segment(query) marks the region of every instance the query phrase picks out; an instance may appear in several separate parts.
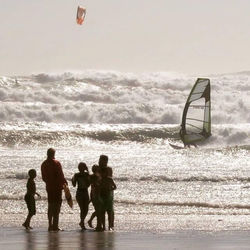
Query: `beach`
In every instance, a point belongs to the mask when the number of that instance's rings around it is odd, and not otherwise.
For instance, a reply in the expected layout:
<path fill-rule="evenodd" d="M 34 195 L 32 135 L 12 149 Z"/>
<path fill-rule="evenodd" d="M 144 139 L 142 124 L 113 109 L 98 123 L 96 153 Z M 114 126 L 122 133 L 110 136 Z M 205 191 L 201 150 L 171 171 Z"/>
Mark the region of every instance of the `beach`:
<path fill-rule="evenodd" d="M 1 28 L 0 41 L 0 250 L 67 250 L 71 249 L 150 250 L 250 250 L 250 58 L 249 54 L 250 34 L 250 0 L 235 1 L 223 0 L 158 1 L 132 0 L 89 1 L 47 0 L 39 1 L 1 0 L 0 17 Z"/>
<path fill-rule="evenodd" d="M 243 73 L 211 76 L 212 96 L 212 136 L 202 145 L 197 148 L 177 150 L 170 147 L 169 143 L 181 145 L 179 138 L 179 122 L 186 98 L 194 82 L 194 78 L 160 73 L 137 75 L 115 72 L 86 71 L 81 74 L 68 73 L 55 75 L 45 74 L 33 75 L 25 77 L 0 77 L 0 84 L 2 88 L 2 114 L 0 139 L 0 213 L 1 249 L 77 249 L 84 243 L 88 249 L 108 248 L 112 249 L 248 249 L 248 231 L 250 227 L 250 200 L 249 196 L 250 164 L 250 122 L 249 115 L 247 111 L 250 79 L 248 72 Z M 72 186 L 71 179 L 78 170 L 78 162 L 85 162 L 90 172 L 93 165 L 98 163 L 100 154 L 106 154 L 109 158 L 108 166 L 113 167 L 113 177 L 118 189 L 114 191 L 115 223 L 115 232 L 94 233 L 88 230 L 83 233 L 79 231 L 79 208 L 75 199 L 76 189 Z M 63 197 L 59 226 L 66 231 L 49 234 L 47 220 L 47 196 L 44 183 L 41 177 L 41 164 L 46 158 L 46 152 L 51 146 L 56 149 L 56 159 L 60 161 L 73 198 L 74 208 L 70 209 Z M 37 173 L 36 181 L 37 192 L 43 197 L 36 200 L 36 215 L 30 220 L 34 230 L 28 233 L 21 226 L 27 215 L 27 207 L 24 200 L 28 172 L 32 167 Z M 90 205 L 87 220 L 93 211 L 94 206 Z M 232 86 L 236 97 L 231 98 Z M 245 102 L 241 101 L 243 95 Z"/>
<path fill-rule="evenodd" d="M 27 231 L 19 225 L 25 217 L 26 213 L 20 214 L 6 214 L 0 218 L 0 249 L 12 250 L 33 249 L 54 249 L 58 250 L 75 249 L 125 249 L 175 249 L 206 250 L 231 249 L 233 250 L 250 249 L 250 233 L 248 229 L 250 228 L 250 213 L 245 215 L 203 215 L 198 216 L 194 214 L 178 216 L 173 215 L 139 214 L 136 215 L 131 211 L 140 209 L 137 207 L 130 207 L 130 212 L 127 216 L 120 213 L 116 204 L 117 211 L 114 232 L 95 232 L 91 229 L 81 232 L 75 215 L 79 212 L 77 207 L 70 214 L 64 200 L 60 217 L 60 226 L 64 231 L 56 233 L 47 231 L 47 219 L 45 214 L 40 213 L 33 217 L 31 224 L 35 229 Z M 241 230 L 235 230 L 235 228 L 241 228 Z"/>
<path fill-rule="evenodd" d="M 159 234 L 135 232 L 110 232 L 98 233 L 89 231 L 85 232 L 82 232 L 78 230 L 69 230 L 57 233 L 48 233 L 44 228 L 38 229 L 28 232 L 15 227 L 0 227 L 0 248 L 7 250 L 34 250 L 32 249 L 47 250 L 88 249 L 106 249 L 115 250 L 144 249 L 157 249 L 161 250 L 165 249 L 172 250 L 182 249 L 199 250 L 203 249 L 206 250 L 231 249 L 233 250 L 250 249 L 250 231 L 224 231 L 213 233 L 206 231 L 180 231 L 168 232 L 164 234 Z"/>

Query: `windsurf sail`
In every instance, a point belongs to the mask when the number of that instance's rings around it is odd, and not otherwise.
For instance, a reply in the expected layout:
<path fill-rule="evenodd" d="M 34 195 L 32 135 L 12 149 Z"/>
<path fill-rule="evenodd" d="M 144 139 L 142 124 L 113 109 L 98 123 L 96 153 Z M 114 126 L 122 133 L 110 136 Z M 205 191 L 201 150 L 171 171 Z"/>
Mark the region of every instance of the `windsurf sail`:
<path fill-rule="evenodd" d="M 211 111 L 210 88 L 210 80 L 205 78 L 198 78 L 191 91 L 186 102 L 183 113 L 180 134 L 180 136 L 184 144 L 184 145 L 188 145 L 203 141 L 208 138 L 211 134 Z"/>
<path fill-rule="evenodd" d="M 84 21 L 86 14 L 86 8 L 79 6 L 78 5 L 76 19 L 77 24 L 82 25 Z"/>

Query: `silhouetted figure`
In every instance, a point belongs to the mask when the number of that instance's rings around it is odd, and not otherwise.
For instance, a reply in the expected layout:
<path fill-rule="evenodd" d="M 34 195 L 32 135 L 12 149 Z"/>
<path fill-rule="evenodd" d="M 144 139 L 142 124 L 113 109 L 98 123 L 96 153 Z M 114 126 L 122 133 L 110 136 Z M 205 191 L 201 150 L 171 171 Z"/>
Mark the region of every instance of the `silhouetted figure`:
<path fill-rule="evenodd" d="M 183 127 L 181 124 L 181 128 L 179 132 L 180 137 L 183 143 L 185 148 L 187 147 L 190 148 L 191 146 L 191 145 L 195 147 L 196 147 L 198 146 L 194 143 L 186 143 L 184 139 L 185 134 L 184 131 Z"/>
<path fill-rule="evenodd" d="M 87 215 L 88 211 L 89 204 L 89 200 L 88 187 L 90 186 L 90 182 L 88 169 L 85 163 L 82 162 L 78 164 L 79 173 L 74 174 L 73 178 L 72 179 L 72 185 L 75 187 L 77 185 L 76 199 L 80 208 L 80 218 L 81 220 L 79 224 L 82 229 L 83 230 L 87 229 L 85 227 L 84 221 Z"/>
<path fill-rule="evenodd" d="M 59 161 L 55 160 L 55 151 L 53 148 L 49 148 L 47 152 L 47 160 L 44 161 L 41 166 L 42 178 L 43 180 L 46 184 L 46 188 L 48 199 L 48 222 L 49 224 L 48 231 L 58 231 L 62 230 L 58 227 L 59 219 L 59 215 L 62 202 L 62 193 L 63 185 L 68 183 L 67 182 L 66 180 L 65 180 L 61 165 Z"/>
<path fill-rule="evenodd" d="M 94 165 L 93 164 L 92 169 L 93 174 L 91 175 L 90 176 L 91 190 L 90 195 L 91 201 L 93 205 L 95 210 L 92 214 L 90 220 L 89 219 L 88 224 L 92 229 L 93 227 L 92 222 L 95 217 L 97 217 L 97 222 L 96 231 L 103 231 L 102 221 L 101 217 L 102 213 L 102 205 L 100 197 L 100 185 L 101 179 L 100 170 L 98 165 Z"/>
<path fill-rule="evenodd" d="M 109 170 L 106 166 L 102 171 L 102 177 L 100 187 L 100 195 L 102 203 L 102 220 L 103 220 L 102 224 L 105 225 L 105 214 L 107 211 L 108 216 L 109 230 L 114 230 L 114 222 L 113 217 L 114 213 L 113 204 L 113 192 L 116 188 L 116 185 L 113 180 L 112 177 L 109 176 Z"/>
<path fill-rule="evenodd" d="M 106 169 L 107 169 L 108 173 L 109 178 L 110 177 L 113 177 L 113 171 L 111 167 L 107 166 L 108 162 L 108 156 L 104 155 L 100 155 L 99 160 L 99 166 L 101 174 L 102 174 L 103 170 Z"/>
<path fill-rule="evenodd" d="M 36 177 L 36 170 L 34 169 L 30 169 L 28 172 L 28 176 L 29 176 L 26 187 L 27 187 L 27 191 L 24 198 L 27 205 L 28 210 L 28 214 L 26 219 L 24 223 L 21 225 L 27 229 L 32 229 L 32 227 L 30 225 L 30 223 L 32 216 L 36 214 L 36 210 L 35 197 L 34 199 L 35 193 L 40 199 L 41 197 L 36 191 L 36 185 L 34 180 Z"/>
<path fill-rule="evenodd" d="M 113 172 L 112 168 L 107 165 L 108 163 L 108 156 L 104 155 L 100 155 L 99 160 L 99 166 L 102 179 L 104 176 L 104 171 L 105 173 L 105 177 L 107 174 L 107 176 L 112 178 L 113 176 Z M 110 213 L 108 213 L 109 229 L 112 230 L 114 229 L 114 209 L 112 208 L 112 212 Z M 110 199 L 111 199 L 112 206 L 113 208 L 113 191 L 111 191 Z M 105 231 L 105 213 L 104 215 L 104 219 L 102 220 L 104 224 L 103 225 Z"/>

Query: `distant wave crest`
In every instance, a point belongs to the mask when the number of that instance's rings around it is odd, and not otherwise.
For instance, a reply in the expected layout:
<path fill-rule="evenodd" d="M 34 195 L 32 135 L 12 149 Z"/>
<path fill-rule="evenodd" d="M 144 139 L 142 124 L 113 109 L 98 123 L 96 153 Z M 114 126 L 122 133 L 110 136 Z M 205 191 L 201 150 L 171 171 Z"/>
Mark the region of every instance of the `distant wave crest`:
<path fill-rule="evenodd" d="M 250 207 L 250 205 L 248 204 L 233 204 L 213 203 L 189 201 L 180 202 L 178 201 L 167 201 L 163 202 L 151 201 L 135 201 L 121 200 L 117 200 L 116 202 L 124 204 L 137 205 L 145 205 L 164 206 L 169 206 L 184 207 L 188 207 L 207 208 L 220 208 L 229 209 L 233 208 L 238 209 L 249 209 Z"/>
<path fill-rule="evenodd" d="M 176 124 L 180 122 L 182 111 L 191 88 L 197 77 L 190 77 L 178 74 L 164 72 L 141 74 L 124 73 L 113 71 L 93 71 L 75 72 L 68 72 L 61 74 L 40 74 L 23 77 L 0 77 L 0 121 L 4 122 L 16 121 L 39 122 L 73 123 L 84 123 L 131 124 L 135 123 L 140 124 Z M 249 72 L 241 72 L 237 74 L 217 75 L 211 76 L 212 119 L 214 124 L 223 124 L 250 123 L 250 116 L 248 107 L 250 106 L 250 79 Z"/>
<path fill-rule="evenodd" d="M 22 145 L 33 146 L 35 145 L 40 146 L 52 145 L 63 146 L 70 146 L 81 145 L 86 139 L 104 142 L 119 142 L 123 141 L 145 143 L 164 143 L 168 145 L 169 140 L 170 141 L 179 143 L 179 125 L 147 125 L 149 124 L 140 125 L 136 124 L 132 125 L 123 124 L 117 125 L 71 125 L 67 126 L 62 124 L 32 123 L 21 123 L 0 123 L 1 128 L 0 131 L 0 145 L 9 147 Z M 212 130 L 213 136 L 207 140 L 207 145 L 213 148 L 213 145 L 217 147 L 220 145 L 223 146 L 239 146 L 243 149 L 247 149 L 250 144 L 250 128 L 249 124 L 244 124 L 242 125 L 213 125 Z"/>

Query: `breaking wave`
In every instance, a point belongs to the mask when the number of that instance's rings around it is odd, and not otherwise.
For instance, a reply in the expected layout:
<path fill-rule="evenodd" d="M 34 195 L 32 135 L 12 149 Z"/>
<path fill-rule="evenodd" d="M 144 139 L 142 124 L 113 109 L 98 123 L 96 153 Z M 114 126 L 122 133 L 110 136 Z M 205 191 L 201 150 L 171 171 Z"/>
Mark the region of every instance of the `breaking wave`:
<path fill-rule="evenodd" d="M 49 74 L 41 74 L 24 77 L 0 77 L 0 121 L 5 122 L 19 121 L 30 122 L 78 123 L 135 124 L 179 124 L 184 105 L 191 88 L 195 81 L 196 77 L 187 76 L 164 72 L 143 74 L 122 73 L 113 71 L 96 71 L 92 70 L 79 73 Z M 213 124 L 228 124 L 250 123 L 250 115 L 248 111 L 250 104 L 250 76 L 249 72 L 241 72 L 237 74 L 217 75 L 210 76 L 212 89 L 212 118 Z"/>
<path fill-rule="evenodd" d="M 212 182 L 220 183 L 223 182 L 237 182 L 246 183 L 246 184 L 250 182 L 250 176 L 228 176 L 222 177 L 204 176 L 200 176 L 178 177 L 170 177 L 161 175 L 157 176 L 152 175 L 154 176 L 147 176 L 135 178 L 136 177 L 114 177 L 115 182 L 137 182 L 135 183 L 144 182 L 196 182 L 205 182 L 203 183 Z M 25 180 L 29 177 L 28 176 L 27 172 L 21 172 L 8 174 L 10 173 L 6 172 L 1 174 L 0 179 L 8 179 Z M 71 178 L 66 177 L 67 180 L 71 182 Z M 247 186 L 243 187 L 246 188 L 250 188 Z"/>
<path fill-rule="evenodd" d="M 71 146 L 82 145 L 87 140 L 112 143 L 125 141 L 143 143 L 155 143 L 166 144 L 170 141 L 179 142 L 179 125 L 164 125 L 139 124 L 100 125 L 72 125 L 44 123 L 17 123 L 0 123 L 1 128 L 0 131 L 0 145 L 9 147 L 22 145 L 33 146 L 44 146 L 48 145 L 65 146 Z M 242 148 L 249 149 L 250 128 L 249 124 L 243 124 L 239 125 L 214 125 L 212 128 L 213 135 L 207 141 L 207 145 L 211 147 L 220 145 L 225 146 L 241 146 Z"/>

